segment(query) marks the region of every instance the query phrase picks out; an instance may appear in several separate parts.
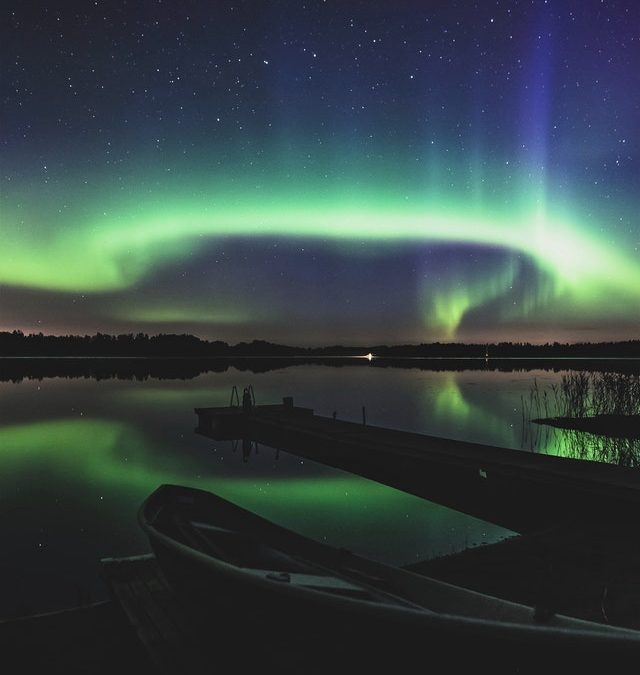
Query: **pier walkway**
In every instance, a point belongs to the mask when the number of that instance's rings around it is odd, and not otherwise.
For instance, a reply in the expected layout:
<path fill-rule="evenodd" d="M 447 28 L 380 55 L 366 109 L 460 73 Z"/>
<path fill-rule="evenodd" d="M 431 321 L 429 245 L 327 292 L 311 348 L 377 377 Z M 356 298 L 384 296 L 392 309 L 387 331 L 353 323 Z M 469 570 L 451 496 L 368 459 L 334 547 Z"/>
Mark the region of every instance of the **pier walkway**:
<path fill-rule="evenodd" d="M 596 462 L 564 458 L 396 430 L 315 415 L 311 409 L 294 406 L 289 397 L 282 405 L 253 406 L 249 413 L 239 407 L 195 408 L 199 423 L 195 432 L 214 439 L 247 439 L 363 476 L 522 533 L 535 531 L 574 519 L 603 521 L 624 518 L 640 507 L 640 474 L 637 470 Z"/>

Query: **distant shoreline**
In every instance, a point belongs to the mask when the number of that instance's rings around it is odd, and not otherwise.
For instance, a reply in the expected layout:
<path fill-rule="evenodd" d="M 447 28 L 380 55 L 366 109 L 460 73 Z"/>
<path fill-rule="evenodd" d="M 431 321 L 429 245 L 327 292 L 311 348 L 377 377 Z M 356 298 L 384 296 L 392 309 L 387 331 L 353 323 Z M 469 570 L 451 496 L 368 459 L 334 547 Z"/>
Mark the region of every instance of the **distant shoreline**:
<path fill-rule="evenodd" d="M 525 342 L 473 343 L 436 342 L 416 344 L 382 345 L 373 344 L 354 346 L 336 345 L 313 347 L 301 347 L 274 343 L 263 340 L 255 340 L 232 345 L 220 340 L 210 341 L 186 334 L 162 334 L 149 336 L 145 333 L 112 335 L 107 334 L 54 336 L 41 334 L 25 334 L 19 331 L 0 332 L 0 357 L 93 358 L 152 358 L 209 359 L 213 358 L 240 359 L 256 358 L 317 359 L 389 358 L 404 359 L 532 360 L 583 359 L 640 359 L 640 340 L 590 343 L 557 343 L 533 344 Z"/>
<path fill-rule="evenodd" d="M 439 372 L 527 372 L 544 370 L 550 372 L 580 371 L 630 373 L 640 375 L 640 358 L 616 358 L 606 357 L 594 358 L 560 357 L 554 358 L 532 357 L 522 358 L 406 357 L 376 357 L 370 361 L 365 357 L 343 356 L 290 356 L 200 357 L 178 356 L 157 357 L 147 356 L 0 356 L 0 381 L 18 382 L 27 379 L 64 378 L 129 379 L 162 379 L 189 380 L 208 373 L 223 373 L 231 370 L 257 374 L 288 368 L 315 367 L 399 369 Z"/>
<path fill-rule="evenodd" d="M 255 355 L 207 356 L 168 355 L 162 356 L 146 355 L 45 355 L 0 355 L 0 360 L 98 360 L 148 360 L 169 361 L 173 360 L 196 361 L 239 361 L 247 359 L 260 360 L 296 360 L 302 362 L 320 360 L 337 360 L 341 359 L 355 361 L 368 360 L 366 355 L 361 356 L 336 354 L 332 355 Z M 412 361 L 476 361 L 480 362 L 495 361 L 593 361 L 640 361 L 640 356 L 532 356 L 498 356 L 492 357 L 454 356 L 381 356 L 372 354 L 371 361 Z"/>

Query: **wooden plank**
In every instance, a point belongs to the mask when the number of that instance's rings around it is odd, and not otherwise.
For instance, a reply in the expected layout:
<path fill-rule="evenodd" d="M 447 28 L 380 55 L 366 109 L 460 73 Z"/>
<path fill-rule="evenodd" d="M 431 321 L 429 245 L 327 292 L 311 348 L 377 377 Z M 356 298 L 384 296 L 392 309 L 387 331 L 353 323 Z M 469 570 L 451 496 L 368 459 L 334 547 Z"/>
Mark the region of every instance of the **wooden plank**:
<path fill-rule="evenodd" d="M 189 653 L 188 629 L 184 621 L 185 612 L 180 608 L 178 599 L 172 592 L 161 574 L 154 556 L 140 556 L 132 558 L 102 560 L 103 574 L 112 592 L 156 666 L 164 671 L 175 672 L 177 668 L 184 666 L 186 657 Z"/>
<path fill-rule="evenodd" d="M 308 655 L 295 644 L 291 644 L 286 635 L 278 635 L 253 621 L 252 617 L 245 617 L 241 624 L 218 613 L 215 607 L 195 606 L 170 588 L 153 556 L 140 556 L 132 558 L 112 558 L 102 560 L 104 576 L 116 600 L 120 605 L 158 671 L 177 675 L 194 672 L 277 672 L 283 675 L 304 672 L 322 672 L 306 666 Z"/>

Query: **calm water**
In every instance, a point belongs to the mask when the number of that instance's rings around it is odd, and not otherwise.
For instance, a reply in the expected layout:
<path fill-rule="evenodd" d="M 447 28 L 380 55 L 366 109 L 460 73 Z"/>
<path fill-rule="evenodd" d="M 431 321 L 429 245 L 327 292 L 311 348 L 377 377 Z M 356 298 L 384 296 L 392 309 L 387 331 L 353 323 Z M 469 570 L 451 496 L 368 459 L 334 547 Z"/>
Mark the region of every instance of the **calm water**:
<path fill-rule="evenodd" d="M 528 397 L 534 378 L 542 388 L 557 381 L 561 375 L 545 371 L 505 373 L 488 371 L 436 372 L 418 370 L 348 366 L 340 368 L 302 365 L 261 374 L 236 371 L 210 373 L 188 380 L 109 380 L 53 378 L 0 383 L 0 529 L 3 538 L 0 553 L 0 618 L 63 607 L 107 597 L 100 576 L 99 558 L 144 553 L 150 549 L 136 522 L 136 512 L 143 499 L 160 484 L 170 482 L 207 489 L 302 533 L 389 563 L 403 564 L 495 541 L 511 532 L 362 478 L 336 470 L 263 447 L 245 463 L 229 442 L 214 442 L 193 433 L 196 406 L 228 405 L 231 387 L 253 384 L 258 404 L 278 401 L 291 394 L 296 404 L 314 408 L 316 413 L 360 421 L 362 405 L 366 407 L 367 423 L 519 449 L 523 447 L 522 396 Z M 538 450 L 554 451 L 554 441 L 546 439 Z"/>

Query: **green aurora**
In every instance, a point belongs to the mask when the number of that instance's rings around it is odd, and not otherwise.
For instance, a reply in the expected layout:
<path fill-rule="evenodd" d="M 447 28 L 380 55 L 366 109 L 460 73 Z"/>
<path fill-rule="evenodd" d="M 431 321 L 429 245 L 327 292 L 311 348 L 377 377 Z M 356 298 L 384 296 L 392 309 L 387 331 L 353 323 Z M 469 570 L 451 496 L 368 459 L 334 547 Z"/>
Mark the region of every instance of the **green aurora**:
<path fill-rule="evenodd" d="M 0 329 L 33 332 L 193 332 L 202 337 L 233 341 L 259 339 L 301 344 L 457 341 L 590 341 L 637 338 L 640 309 L 640 205 L 638 201 L 638 78 L 637 5 L 629 2 L 607 4 L 593 1 L 571 9 L 537 1 L 517 8 L 444 3 L 412 3 L 404 9 L 323 2 L 316 10 L 303 4 L 283 10 L 261 2 L 238 13 L 210 3 L 118 9 L 68 2 L 56 9 L 15 7 L 2 28 L 11 57 L 3 80 L 4 162 L 0 200 Z"/>
<path fill-rule="evenodd" d="M 640 271 L 636 251 L 611 246 L 608 231 L 587 228 L 568 212 L 551 213 L 473 205 L 465 207 L 461 200 L 408 199 L 401 201 L 379 195 L 358 203 L 352 199 L 285 194 L 265 198 L 252 191 L 241 198 L 236 194 L 217 198 L 130 199 L 123 203 L 110 201 L 109 212 L 91 215 L 90 207 L 71 207 L 30 214 L 27 208 L 3 210 L 3 246 L 0 255 L 0 282 L 9 286 L 70 294 L 105 294 L 120 297 L 110 309 L 111 318 L 138 322 L 142 325 L 196 322 L 213 325 L 238 324 L 259 318 L 258 302 L 244 306 L 214 299 L 204 303 L 196 291 L 191 299 L 132 301 L 125 296 L 163 269 L 184 267 L 192 256 L 207 249 L 214 256 L 217 247 L 230 238 L 269 240 L 286 238 L 330 249 L 347 260 L 359 246 L 374 260 L 394 249 L 444 243 L 504 250 L 505 258 L 497 269 L 481 268 L 475 278 L 464 272 L 443 284 L 431 281 L 423 285 L 421 307 L 415 308 L 433 334 L 453 339 L 468 312 L 509 294 L 523 259 L 531 261 L 540 276 L 517 301 L 500 303 L 500 320 L 519 319 L 555 320 L 568 305 L 579 320 L 626 320 L 640 308 Z"/>

